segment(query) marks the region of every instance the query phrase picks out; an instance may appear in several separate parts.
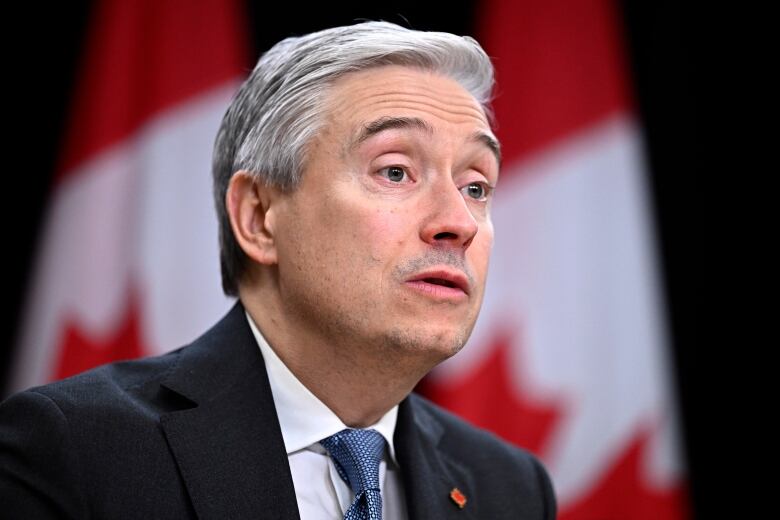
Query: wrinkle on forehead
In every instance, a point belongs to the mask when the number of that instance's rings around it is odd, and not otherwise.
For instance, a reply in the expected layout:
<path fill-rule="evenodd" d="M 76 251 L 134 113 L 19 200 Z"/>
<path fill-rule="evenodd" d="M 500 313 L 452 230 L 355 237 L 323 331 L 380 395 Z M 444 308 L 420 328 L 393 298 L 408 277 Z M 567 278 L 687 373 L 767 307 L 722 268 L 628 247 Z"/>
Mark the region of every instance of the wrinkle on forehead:
<path fill-rule="evenodd" d="M 454 108 L 482 115 L 482 108 L 473 97 L 458 84 L 453 81 L 452 85 L 435 85 L 430 83 L 425 86 L 418 84 L 419 78 L 410 78 L 413 82 L 405 83 L 401 89 L 394 83 L 390 84 L 386 83 L 378 85 L 365 85 L 358 83 L 355 88 L 348 88 L 344 90 L 362 103 L 377 103 L 377 98 L 402 101 L 406 100 L 431 103 L 444 109 Z M 458 90 L 453 90 L 449 87 L 457 87 Z M 446 89 L 435 87 L 442 86 Z M 443 77 L 438 76 L 438 78 L 447 79 Z"/>
<path fill-rule="evenodd" d="M 440 99 L 432 96 L 413 96 L 397 94 L 390 96 L 379 93 L 369 98 L 364 99 L 352 104 L 355 110 L 359 110 L 365 106 L 373 106 L 379 108 L 388 105 L 395 105 L 401 108 L 417 109 L 424 110 L 428 109 L 437 114 L 444 119 L 452 119 L 456 121 L 465 121 L 474 119 L 480 122 L 485 122 L 482 110 L 475 107 L 464 104 L 459 104 L 445 101 L 441 103 Z"/>
<path fill-rule="evenodd" d="M 347 74 L 334 82 L 326 96 L 325 102 L 326 112 L 324 125 L 315 139 L 315 143 L 324 144 L 327 140 L 336 139 L 341 157 L 344 157 L 371 125 L 391 119 L 407 122 L 417 120 L 427 126 L 431 135 L 440 124 L 458 126 L 465 142 L 477 142 L 489 149 L 496 160 L 499 170 L 501 163 L 500 147 L 492 131 L 483 108 L 471 94 L 452 78 L 433 72 L 401 66 L 386 66 Z M 399 125 L 425 132 L 417 125 Z"/>
<path fill-rule="evenodd" d="M 454 123 L 478 122 L 489 129 L 489 124 L 481 106 L 472 95 L 453 79 L 436 73 L 399 66 L 386 66 L 345 75 L 334 83 L 328 97 L 329 113 L 336 120 L 340 120 L 342 115 L 359 116 L 362 111 L 387 108 L 429 111 L 432 115 Z M 389 82 L 386 77 L 391 72 L 393 76 Z M 421 76 L 427 76 L 426 81 L 421 82 Z"/>

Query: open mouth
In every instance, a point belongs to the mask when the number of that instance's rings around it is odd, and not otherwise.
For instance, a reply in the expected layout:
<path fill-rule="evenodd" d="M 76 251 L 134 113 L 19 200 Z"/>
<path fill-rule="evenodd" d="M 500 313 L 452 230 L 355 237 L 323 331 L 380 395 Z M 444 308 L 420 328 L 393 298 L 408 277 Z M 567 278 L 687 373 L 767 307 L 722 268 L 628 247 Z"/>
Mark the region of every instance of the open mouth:
<path fill-rule="evenodd" d="M 420 292 L 428 297 L 438 300 L 454 301 L 461 302 L 468 298 L 468 282 L 462 274 L 441 270 L 432 271 L 426 273 L 422 273 L 416 277 L 406 282 L 409 287 Z"/>
<path fill-rule="evenodd" d="M 447 287 L 461 289 L 458 285 L 451 281 L 439 278 L 425 278 L 420 281 L 432 284 Z"/>

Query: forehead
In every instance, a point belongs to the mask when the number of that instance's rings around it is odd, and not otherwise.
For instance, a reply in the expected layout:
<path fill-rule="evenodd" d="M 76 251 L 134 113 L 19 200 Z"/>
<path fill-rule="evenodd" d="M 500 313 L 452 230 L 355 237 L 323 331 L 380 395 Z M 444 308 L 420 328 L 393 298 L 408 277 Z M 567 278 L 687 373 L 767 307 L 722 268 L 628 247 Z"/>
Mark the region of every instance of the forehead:
<path fill-rule="evenodd" d="M 407 116 L 424 118 L 432 127 L 440 124 L 483 129 L 490 133 L 489 123 L 481 106 L 471 94 L 451 78 L 432 72 L 401 66 L 384 66 L 347 74 L 335 81 L 327 94 L 325 103 L 329 125 L 346 131 L 381 117 Z"/>

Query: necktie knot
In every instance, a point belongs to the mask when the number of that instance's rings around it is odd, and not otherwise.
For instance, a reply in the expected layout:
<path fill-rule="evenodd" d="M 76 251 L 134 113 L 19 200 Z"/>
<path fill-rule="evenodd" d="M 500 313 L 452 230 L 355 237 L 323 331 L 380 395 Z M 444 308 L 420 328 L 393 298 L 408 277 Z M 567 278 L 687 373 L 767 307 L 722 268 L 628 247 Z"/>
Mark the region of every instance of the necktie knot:
<path fill-rule="evenodd" d="M 379 492 L 379 465 L 384 453 L 386 442 L 380 433 L 375 430 L 345 429 L 321 441 L 333 460 L 339 474 L 344 481 L 349 484 L 355 494 L 355 500 L 347 512 L 345 518 L 381 519 L 381 498 Z"/>

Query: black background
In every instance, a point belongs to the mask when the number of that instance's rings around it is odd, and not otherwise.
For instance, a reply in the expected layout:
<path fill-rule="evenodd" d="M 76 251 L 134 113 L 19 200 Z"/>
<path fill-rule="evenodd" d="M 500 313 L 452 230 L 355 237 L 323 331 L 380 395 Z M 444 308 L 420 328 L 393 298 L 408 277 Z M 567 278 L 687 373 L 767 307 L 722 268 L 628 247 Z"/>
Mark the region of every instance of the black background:
<path fill-rule="evenodd" d="M 699 445 L 704 433 L 696 411 L 702 403 L 696 378 L 696 348 L 693 305 L 690 300 L 693 224 L 692 189 L 696 171 L 693 140 L 695 120 L 690 83 L 691 57 L 686 46 L 682 14 L 671 2 L 622 2 L 617 4 L 625 24 L 625 33 L 650 161 L 650 182 L 660 245 L 667 306 L 677 378 L 696 516 L 704 516 L 703 454 Z M 18 320 L 42 214 L 49 195 L 49 188 L 85 34 L 91 2 L 55 2 L 43 8 L 39 5 L 4 7 L 4 43 L 5 131 L 2 219 L 6 232 L 4 254 L 4 293 L 7 304 L 2 315 L 2 336 L 0 340 L 0 384 L 5 383 Z M 478 3 L 464 0 L 443 2 L 397 1 L 388 6 L 381 2 L 327 3 L 318 7 L 304 7 L 298 2 L 279 2 L 270 9 L 267 2 L 248 1 L 248 26 L 257 54 L 285 36 L 353 22 L 356 18 L 383 19 L 417 28 L 473 35 Z"/>

